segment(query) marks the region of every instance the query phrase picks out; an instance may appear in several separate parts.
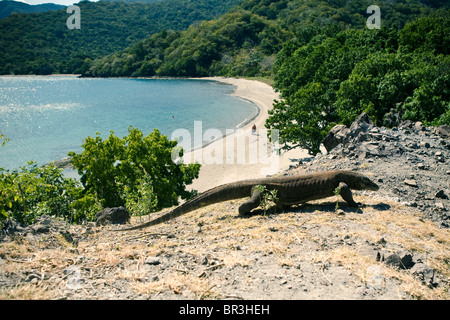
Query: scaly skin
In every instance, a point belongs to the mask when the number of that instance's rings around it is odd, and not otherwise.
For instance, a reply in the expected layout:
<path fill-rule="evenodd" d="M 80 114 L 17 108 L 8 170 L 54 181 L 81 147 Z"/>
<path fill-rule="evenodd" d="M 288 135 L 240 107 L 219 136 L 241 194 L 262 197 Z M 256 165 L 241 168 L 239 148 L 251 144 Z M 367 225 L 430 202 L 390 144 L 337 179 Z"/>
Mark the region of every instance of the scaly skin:
<path fill-rule="evenodd" d="M 260 201 L 260 194 L 254 187 L 260 185 L 265 186 L 267 190 L 277 190 L 277 206 L 286 206 L 299 204 L 314 200 L 325 198 L 333 196 L 336 188 L 339 187 L 341 196 L 349 205 L 354 206 L 359 205 L 353 200 L 351 189 L 358 190 L 370 190 L 375 191 L 379 189 L 378 185 L 372 181 L 366 176 L 356 172 L 338 170 L 340 171 L 332 171 L 302 175 L 276 177 L 270 178 L 252 179 L 235 182 L 219 186 L 211 189 L 203 193 L 184 203 L 161 217 L 140 225 L 128 228 L 116 230 L 123 231 L 136 230 L 156 225 L 173 219 L 187 213 L 206 206 L 217 203 L 250 196 L 251 197 L 240 205 L 239 210 L 239 214 L 247 214 L 259 205 Z"/>

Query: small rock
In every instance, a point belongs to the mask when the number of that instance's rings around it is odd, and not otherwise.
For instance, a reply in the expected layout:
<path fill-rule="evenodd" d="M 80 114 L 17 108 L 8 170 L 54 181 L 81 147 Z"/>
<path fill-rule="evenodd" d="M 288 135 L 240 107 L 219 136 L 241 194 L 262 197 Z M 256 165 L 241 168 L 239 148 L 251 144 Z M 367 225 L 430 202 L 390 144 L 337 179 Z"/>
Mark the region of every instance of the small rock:
<path fill-rule="evenodd" d="M 430 144 L 427 142 L 422 141 L 421 143 L 420 141 L 420 146 L 426 148 L 430 148 Z"/>
<path fill-rule="evenodd" d="M 419 121 L 414 124 L 414 129 L 418 131 L 424 131 L 425 129 L 425 128 L 422 123 L 422 122 Z"/>
<path fill-rule="evenodd" d="M 420 164 L 418 164 L 417 167 L 419 170 L 426 170 L 426 166 L 422 163 Z"/>
<path fill-rule="evenodd" d="M 153 265 L 159 265 L 160 263 L 160 259 L 156 257 L 150 257 L 146 258 L 146 259 L 144 263 L 146 264 Z"/>
<path fill-rule="evenodd" d="M 445 210 L 445 207 L 443 203 L 441 202 L 437 202 L 436 204 L 435 202 L 435 206 L 437 209 L 444 210 Z"/>
<path fill-rule="evenodd" d="M 52 220 L 50 216 L 46 215 L 42 215 L 42 216 L 37 217 L 35 221 L 35 224 L 40 224 L 46 226 L 50 226 L 52 224 Z"/>
<path fill-rule="evenodd" d="M 382 259 L 380 252 L 377 252 L 376 259 L 376 261 L 381 261 Z"/>
<path fill-rule="evenodd" d="M 411 179 L 405 179 L 404 182 L 406 185 L 413 187 L 416 187 L 417 189 L 418 185 L 417 183 L 416 180 L 412 179 Z"/>
<path fill-rule="evenodd" d="M 34 231 L 32 232 L 39 233 L 47 233 L 51 230 L 50 229 L 48 226 L 40 224 L 35 224 L 37 225 L 34 225 L 30 228 Z"/>
<path fill-rule="evenodd" d="M 69 252 L 75 254 L 77 254 L 78 256 L 79 252 L 78 249 L 74 248 L 69 248 Z"/>
<path fill-rule="evenodd" d="M 32 284 L 36 284 L 41 278 L 42 277 L 37 274 L 33 273 L 29 275 L 28 274 L 27 280 L 26 278 L 25 282 L 30 282 Z"/>
<path fill-rule="evenodd" d="M 435 132 L 442 138 L 450 138 L 450 126 L 446 125 L 441 125 L 435 128 Z"/>
<path fill-rule="evenodd" d="M 435 271 L 423 263 L 418 262 L 410 269 L 411 273 L 420 279 L 424 285 L 426 285 L 434 287 L 438 285 L 435 281 L 434 277 L 435 275 Z"/>
<path fill-rule="evenodd" d="M 436 194 L 435 197 L 437 198 L 448 199 L 448 197 L 443 190 L 439 190 Z"/>
<path fill-rule="evenodd" d="M 277 228 L 273 227 L 269 227 L 269 230 L 273 232 L 275 232 L 279 231 Z"/>
<path fill-rule="evenodd" d="M 402 254 L 393 254 L 386 257 L 385 262 L 388 265 L 402 269 L 410 269 L 414 264 L 412 260 L 412 255 L 408 253 L 404 253 Z"/>

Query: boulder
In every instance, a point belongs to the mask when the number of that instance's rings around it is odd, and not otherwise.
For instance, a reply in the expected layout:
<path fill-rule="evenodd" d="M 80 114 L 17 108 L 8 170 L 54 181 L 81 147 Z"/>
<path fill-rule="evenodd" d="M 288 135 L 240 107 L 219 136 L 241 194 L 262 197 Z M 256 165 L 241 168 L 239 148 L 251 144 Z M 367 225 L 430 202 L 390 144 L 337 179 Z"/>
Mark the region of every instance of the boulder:
<path fill-rule="evenodd" d="M 391 109 L 390 112 L 385 114 L 383 118 L 383 126 L 390 128 L 396 127 L 400 124 L 401 120 L 401 116 L 399 112 L 394 109 Z"/>
<path fill-rule="evenodd" d="M 362 113 L 351 125 L 349 129 L 344 125 L 337 125 L 332 128 L 322 142 L 328 153 L 330 151 L 340 144 L 347 144 L 347 142 L 355 143 L 360 142 L 367 140 L 367 136 L 370 130 L 376 128 L 373 122 L 366 113 Z"/>
<path fill-rule="evenodd" d="M 129 221 L 130 217 L 130 213 L 123 207 L 115 207 L 111 208 L 106 208 L 97 213 L 95 218 L 97 226 L 101 225 L 112 224 L 124 224 Z"/>
<path fill-rule="evenodd" d="M 324 139 L 322 143 L 328 152 L 340 144 L 344 142 L 349 130 L 345 125 L 336 125 L 330 130 Z"/>
<path fill-rule="evenodd" d="M 365 141 L 364 137 L 369 131 L 375 127 L 375 125 L 368 115 L 366 113 L 362 113 L 352 124 L 349 129 L 349 138 L 358 138 L 355 140 L 360 141 Z"/>
<path fill-rule="evenodd" d="M 438 126 L 434 129 L 436 134 L 440 136 L 441 138 L 445 139 L 449 139 L 450 137 L 450 126 L 446 125 L 441 125 L 439 126 Z"/>
<path fill-rule="evenodd" d="M 435 287 L 439 284 L 438 283 L 435 278 L 435 272 L 434 270 L 423 263 L 419 262 L 414 265 L 410 270 L 412 274 L 418 278 L 423 284 L 431 287 Z"/>
<path fill-rule="evenodd" d="M 402 269 L 411 269 L 414 265 L 412 255 L 406 252 L 401 253 L 397 254 L 392 254 L 387 257 L 386 256 L 385 263 L 390 266 Z"/>

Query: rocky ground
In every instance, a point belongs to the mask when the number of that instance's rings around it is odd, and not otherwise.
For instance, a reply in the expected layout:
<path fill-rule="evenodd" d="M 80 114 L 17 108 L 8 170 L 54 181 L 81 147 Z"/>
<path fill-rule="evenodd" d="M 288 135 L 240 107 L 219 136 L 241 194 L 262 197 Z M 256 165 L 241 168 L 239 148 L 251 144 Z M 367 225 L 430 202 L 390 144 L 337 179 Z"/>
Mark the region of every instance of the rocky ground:
<path fill-rule="evenodd" d="M 358 208 L 351 208 L 342 200 L 334 197 L 291 208 L 283 212 L 258 210 L 250 217 L 238 217 L 237 208 L 243 200 L 227 202 L 203 208 L 172 221 L 143 231 L 117 232 L 111 231 L 117 226 L 97 226 L 93 222 L 76 226 L 44 216 L 39 218 L 33 226 L 23 227 L 11 222 L 4 226 L 0 238 L 0 299 L 312 299 L 449 299 L 450 232 L 448 215 L 450 207 L 450 142 L 447 128 L 426 128 L 419 123 L 405 123 L 394 129 L 378 128 L 362 115 L 350 128 L 337 127 L 332 130 L 325 143 L 329 153 L 302 160 L 283 175 L 337 169 L 351 169 L 366 173 L 381 186 L 378 192 L 355 192 L 355 200 L 363 204 Z"/>

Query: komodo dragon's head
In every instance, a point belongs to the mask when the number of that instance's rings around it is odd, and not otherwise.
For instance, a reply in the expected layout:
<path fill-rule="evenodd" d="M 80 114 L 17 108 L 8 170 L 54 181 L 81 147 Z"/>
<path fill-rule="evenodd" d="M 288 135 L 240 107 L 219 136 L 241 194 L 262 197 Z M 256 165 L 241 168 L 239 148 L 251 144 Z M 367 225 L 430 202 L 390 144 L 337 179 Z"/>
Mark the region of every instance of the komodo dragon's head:
<path fill-rule="evenodd" d="M 369 178 L 367 176 L 360 174 L 356 174 L 356 176 L 353 180 L 350 186 L 352 188 L 358 190 L 366 190 L 375 191 L 379 190 L 379 186 Z"/>

